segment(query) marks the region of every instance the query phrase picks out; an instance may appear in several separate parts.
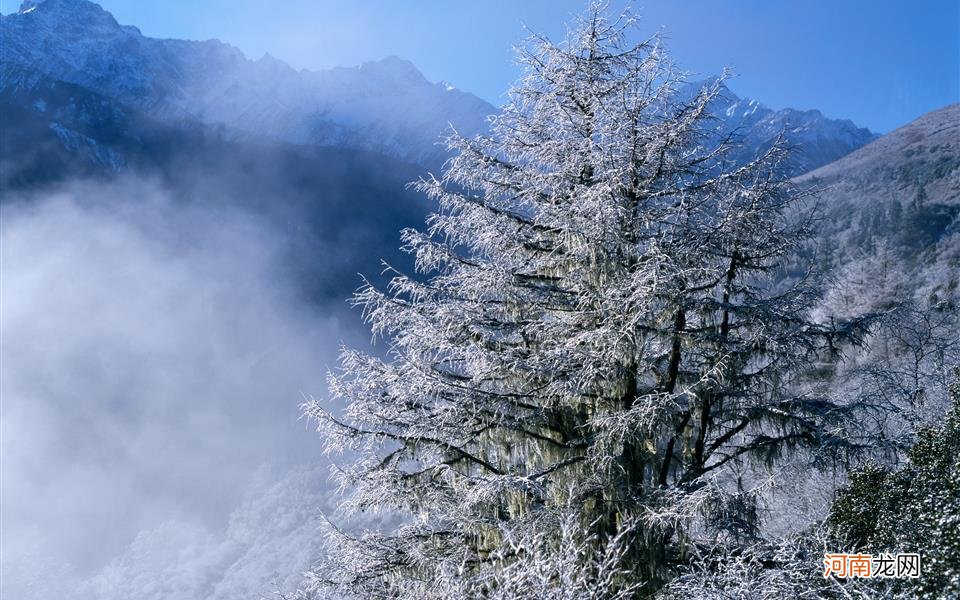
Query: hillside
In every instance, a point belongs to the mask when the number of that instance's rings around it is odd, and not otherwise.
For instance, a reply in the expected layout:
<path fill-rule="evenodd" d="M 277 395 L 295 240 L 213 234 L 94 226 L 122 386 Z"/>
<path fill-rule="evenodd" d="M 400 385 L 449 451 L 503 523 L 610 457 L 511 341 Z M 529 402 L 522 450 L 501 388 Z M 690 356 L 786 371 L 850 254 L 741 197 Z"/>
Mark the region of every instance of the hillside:
<path fill-rule="evenodd" d="M 960 104 L 954 104 L 927 114 L 835 162 L 799 177 L 796 181 L 819 189 L 824 212 L 821 253 L 827 265 L 833 269 L 864 267 L 887 256 L 891 265 L 886 282 L 875 279 L 869 282 L 879 296 L 887 295 L 885 302 L 907 299 L 934 305 L 943 302 L 956 306 L 960 281 Z"/>

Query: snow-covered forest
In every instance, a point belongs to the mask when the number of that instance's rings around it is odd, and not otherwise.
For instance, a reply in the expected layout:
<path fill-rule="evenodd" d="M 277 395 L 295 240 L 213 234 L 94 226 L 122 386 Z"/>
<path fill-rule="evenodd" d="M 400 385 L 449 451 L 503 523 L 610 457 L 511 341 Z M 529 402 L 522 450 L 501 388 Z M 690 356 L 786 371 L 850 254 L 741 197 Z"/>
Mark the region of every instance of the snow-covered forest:
<path fill-rule="evenodd" d="M 353 68 L 299 69 L 269 55 L 254 61 L 229 44 L 149 37 L 88 0 L 30 0 L 0 19 L 4 60 L 0 66 L 0 212 L 0 399 L 2 443 L 0 598 L 29 600 L 424 599 L 545 599 L 960 598 L 960 103 L 938 108 L 884 135 L 814 110 L 774 109 L 735 94 L 734 72 L 693 73 L 675 56 L 672 39 L 641 11 L 606 2 L 581 3 L 559 36 L 530 28 L 514 49 L 518 76 L 496 105 L 444 81 L 433 83 L 409 61 L 392 56 Z"/>

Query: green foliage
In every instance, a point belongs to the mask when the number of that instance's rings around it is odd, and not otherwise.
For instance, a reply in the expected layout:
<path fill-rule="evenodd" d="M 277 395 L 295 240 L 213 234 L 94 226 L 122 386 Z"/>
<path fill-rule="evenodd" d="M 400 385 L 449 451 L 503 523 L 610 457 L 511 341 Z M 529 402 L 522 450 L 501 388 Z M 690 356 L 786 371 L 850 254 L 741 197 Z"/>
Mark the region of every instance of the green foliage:
<path fill-rule="evenodd" d="M 960 596 L 960 369 L 957 369 L 957 380 L 952 387 L 953 406 L 940 425 L 921 430 L 904 466 L 895 471 L 870 463 L 851 475 L 850 485 L 839 493 L 827 521 L 833 533 L 840 541 L 860 550 L 874 553 L 885 552 L 917 552 L 921 554 L 923 574 L 919 580 L 902 583 L 923 598 Z"/>
<path fill-rule="evenodd" d="M 880 521 L 892 512 L 891 502 L 897 498 L 887 493 L 893 476 L 887 468 L 872 462 L 851 474 L 849 487 L 840 491 L 832 507 L 828 522 L 835 531 L 840 534 L 844 541 L 858 549 L 873 547 L 887 547 L 891 541 L 887 535 L 890 531 L 889 527 Z"/>

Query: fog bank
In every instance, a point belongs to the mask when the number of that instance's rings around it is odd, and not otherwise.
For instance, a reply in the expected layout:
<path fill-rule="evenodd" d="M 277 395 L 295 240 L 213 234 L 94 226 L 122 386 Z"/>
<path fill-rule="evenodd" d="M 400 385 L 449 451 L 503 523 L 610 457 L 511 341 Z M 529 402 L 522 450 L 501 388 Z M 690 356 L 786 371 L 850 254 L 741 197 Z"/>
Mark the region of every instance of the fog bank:
<path fill-rule="evenodd" d="M 195 560 L 220 565 L 208 553 L 235 523 L 240 502 L 256 503 L 257 490 L 270 490 L 295 464 L 320 463 L 317 438 L 299 418 L 300 394 L 322 394 L 326 369 L 334 364 L 337 345 L 348 335 L 331 311 L 307 303 L 285 265 L 285 239 L 255 216 L 221 206 L 217 209 L 174 203 L 156 186 L 140 180 L 111 185 L 74 185 L 43 197 L 4 203 L 0 231 L 0 290 L 3 504 L 3 596 L 24 599 L 47 597 L 54 582 L 97 577 L 104 597 L 121 597 L 103 587 L 103 574 L 137 571 L 158 579 L 157 564 L 132 559 L 145 548 L 169 547 L 174 554 L 197 547 Z M 308 508 L 326 478 L 311 474 L 293 500 Z M 226 569 L 207 565 L 207 571 L 184 568 L 195 580 Z"/>

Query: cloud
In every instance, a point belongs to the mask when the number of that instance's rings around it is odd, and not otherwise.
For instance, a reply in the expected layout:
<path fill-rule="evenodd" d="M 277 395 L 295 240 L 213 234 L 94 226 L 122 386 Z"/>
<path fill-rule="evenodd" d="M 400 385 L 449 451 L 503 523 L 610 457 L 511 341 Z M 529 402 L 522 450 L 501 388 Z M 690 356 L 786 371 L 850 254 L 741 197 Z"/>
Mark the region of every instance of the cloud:
<path fill-rule="evenodd" d="M 128 556 L 149 534 L 169 540 L 171 551 L 191 544 L 209 549 L 209 536 L 218 535 L 265 463 L 285 472 L 294 465 L 319 461 L 319 442 L 299 416 L 300 393 L 323 394 L 324 377 L 341 339 L 352 335 L 334 313 L 307 302 L 286 264 L 286 240 L 256 215 L 220 205 L 215 208 L 171 200 L 157 184 L 131 179 L 111 185 L 76 184 L 45 196 L 4 203 L 0 231 L 0 293 L 2 430 L 4 597 L 49 597 L 51 579 L 89 578 L 109 564 L 115 573 L 122 552 Z"/>
<path fill-rule="evenodd" d="M 251 485 L 239 507 L 233 511 L 226 527 L 214 529 L 170 521 L 140 533 L 124 553 L 113 560 L 98 574 L 79 582 L 77 595 L 82 598 L 161 600 L 168 598 L 222 600 L 274 598 L 277 591 L 292 594 L 302 582 L 302 574 L 310 568 L 323 550 L 318 510 L 329 507 L 329 498 L 322 492 L 326 478 L 326 468 L 294 468 L 280 476 L 266 471 Z"/>

